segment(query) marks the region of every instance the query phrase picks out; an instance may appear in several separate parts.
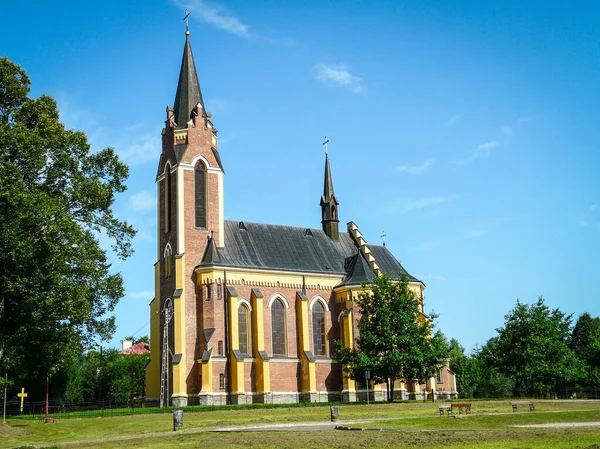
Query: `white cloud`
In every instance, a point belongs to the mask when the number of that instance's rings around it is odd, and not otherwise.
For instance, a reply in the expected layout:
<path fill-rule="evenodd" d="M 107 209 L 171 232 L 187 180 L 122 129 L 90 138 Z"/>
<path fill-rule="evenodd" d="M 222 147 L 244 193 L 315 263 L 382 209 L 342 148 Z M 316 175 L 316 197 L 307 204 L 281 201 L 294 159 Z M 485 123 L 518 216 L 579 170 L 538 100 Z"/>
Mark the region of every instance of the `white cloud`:
<path fill-rule="evenodd" d="M 447 120 L 442 123 L 443 126 L 448 127 L 452 126 L 460 120 L 461 120 L 462 116 L 460 115 L 454 115 Z"/>
<path fill-rule="evenodd" d="M 595 210 L 598 206 L 597 204 L 592 204 L 590 207 L 590 209 L 591 211 Z"/>
<path fill-rule="evenodd" d="M 117 153 L 127 164 L 131 166 L 144 164 L 150 162 L 156 163 L 158 160 L 161 152 L 160 145 L 160 129 L 156 128 L 155 130 L 142 135 L 131 143 L 125 144 L 115 144 L 114 146 Z"/>
<path fill-rule="evenodd" d="M 471 154 L 471 155 L 463 159 L 457 161 L 457 163 L 462 164 L 466 164 L 471 163 L 478 159 L 482 158 L 486 158 L 490 156 L 493 149 L 499 145 L 499 141 L 492 141 L 488 142 L 478 145 L 475 149 Z"/>
<path fill-rule="evenodd" d="M 138 292 L 128 293 L 126 296 L 127 298 L 145 300 L 150 300 L 154 298 L 154 292 L 152 291 L 140 291 L 142 292 Z"/>
<path fill-rule="evenodd" d="M 201 20 L 217 28 L 231 33 L 244 38 L 250 38 L 254 37 L 250 31 L 249 25 L 243 23 L 236 17 L 232 16 L 221 4 L 214 4 L 201 0 L 188 0 L 190 1 L 173 0 L 173 3 L 184 9 L 188 9 L 192 13 L 192 17 L 197 17 Z"/>
<path fill-rule="evenodd" d="M 349 66 L 344 64 L 335 64 L 329 65 L 320 63 L 315 66 L 316 74 L 316 78 L 329 86 L 339 86 L 347 89 L 355 93 L 361 93 L 365 90 L 361 76 L 360 77 L 349 72 Z"/>
<path fill-rule="evenodd" d="M 403 165 L 398 167 L 398 171 L 402 173 L 407 173 L 413 175 L 420 175 L 424 173 L 434 162 L 434 160 L 432 159 L 427 159 L 423 164 L 416 166 L 407 166 Z"/>
<path fill-rule="evenodd" d="M 456 200 L 459 196 L 438 196 L 434 197 L 426 197 L 416 200 L 404 200 L 400 202 L 400 210 L 403 212 L 410 212 L 416 210 L 422 209 Z"/>
<path fill-rule="evenodd" d="M 529 122 L 533 120 L 533 117 L 521 117 L 514 122 L 514 124 L 510 125 L 505 125 L 501 127 L 501 132 L 507 136 L 508 138 L 512 137 L 515 132 L 525 123 Z"/>
<path fill-rule="evenodd" d="M 589 222 L 588 221 L 584 219 L 580 219 L 579 222 L 580 225 L 584 227 L 588 227 L 589 226 Z"/>
<path fill-rule="evenodd" d="M 132 195 L 129 199 L 129 203 L 132 210 L 139 212 L 145 212 L 150 211 L 154 209 L 156 205 L 156 198 L 151 194 L 147 191 L 144 190 L 139 192 Z"/>

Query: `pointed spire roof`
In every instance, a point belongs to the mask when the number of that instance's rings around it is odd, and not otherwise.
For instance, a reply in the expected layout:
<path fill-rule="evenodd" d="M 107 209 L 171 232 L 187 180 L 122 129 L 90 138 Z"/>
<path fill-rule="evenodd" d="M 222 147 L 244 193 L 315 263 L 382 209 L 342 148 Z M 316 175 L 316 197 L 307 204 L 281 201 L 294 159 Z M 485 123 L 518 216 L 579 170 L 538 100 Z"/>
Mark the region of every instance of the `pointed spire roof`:
<path fill-rule="evenodd" d="M 203 256 L 199 265 L 216 265 L 220 264 L 221 260 L 215 241 L 212 235 L 208 239 L 207 245 L 204 252 Z"/>
<path fill-rule="evenodd" d="M 334 199 L 337 205 L 337 199 L 334 193 L 333 184 L 330 167 L 328 156 L 328 146 L 329 140 L 326 136 L 323 144 L 325 147 L 325 157 L 326 155 L 325 164 L 324 189 L 323 194 L 321 200 L 321 205 L 328 204 Z"/>
<path fill-rule="evenodd" d="M 323 202 L 330 202 L 334 195 L 334 191 L 328 156 L 326 152 L 325 168 L 324 185 L 323 198 Z"/>
<path fill-rule="evenodd" d="M 362 255 L 360 249 L 358 249 L 354 256 L 346 258 L 345 262 L 346 276 L 337 286 L 346 285 L 359 285 L 363 283 L 372 283 L 377 277 L 377 276 Z"/>
<path fill-rule="evenodd" d="M 202 115 L 206 119 L 206 113 L 198 79 L 189 37 L 189 31 L 186 31 L 186 37 L 177 89 L 174 104 L 174 118 L 178 127 L 183 127 L 191 118 L 192 111 L 199 102 L 202 107 Z"/>

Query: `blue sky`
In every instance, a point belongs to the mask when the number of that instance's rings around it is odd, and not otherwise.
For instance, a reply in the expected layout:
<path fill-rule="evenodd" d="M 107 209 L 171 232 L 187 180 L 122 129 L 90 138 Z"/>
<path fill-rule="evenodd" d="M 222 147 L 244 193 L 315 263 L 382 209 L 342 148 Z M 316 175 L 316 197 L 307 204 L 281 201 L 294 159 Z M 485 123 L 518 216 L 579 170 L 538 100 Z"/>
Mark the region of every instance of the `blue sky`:
<path fill-rule="evenodd" d="M 600 315 L 600 193 L 597 172 L 600 165 L 600 4 L 596 2 L 528 1 L 447 2 L 409 1 L 362 2 L 272 1 L 198 1 L 29 2 L 27 7 L 11 1 L 3 5 L 0 53 L 21 65 L 32 79 L 32 95 L 51 94 L 57 101 L 65 125 L 85 131 L 95 149 L 112 145 L 131 169 L 128 191 L 118 199 L 115 212 L 138 228 L 134 257 L 113 264 L 124 276 L 127 293 L 116 310 L 118 329 L 111 344 L 116 347 L 126 334 L 147 335 L 156 248 L 155 178 L 166 105 L 173 104 L 185 35 L 184 8 L 190 8 L 191 40 L 205 103 L 219 132 L 219 148 L 225 168 L 225 215 L 227 219 L 319 228 L 324 158 L 323 137 L 328 135 L 330 158 L 341 223 L 355 221 L 369 243 L 380 244 L 385 230 L 387 245 L 410 273 L 426 282 L 426 308 L 440 314 L 438 325 L 449 338 L 455 337 L 469 350 L 491 338 L 517 300 L 530 303 L 543 294 L 548 305 L 577 316 L 585 311 Z"/>

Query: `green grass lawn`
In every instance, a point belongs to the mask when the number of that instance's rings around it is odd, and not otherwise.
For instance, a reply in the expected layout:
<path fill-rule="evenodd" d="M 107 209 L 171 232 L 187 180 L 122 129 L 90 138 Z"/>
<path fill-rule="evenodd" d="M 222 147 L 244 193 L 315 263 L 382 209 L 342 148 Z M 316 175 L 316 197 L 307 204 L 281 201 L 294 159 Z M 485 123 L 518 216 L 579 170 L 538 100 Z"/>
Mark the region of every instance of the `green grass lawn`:
<path fill-rule="evenodd" d="M 172 432 L 172 414 L 154 414 L 111 417 L 96 417 L 60 419 L 56 423 L 45 424 L 40 420 L 22 418 L 10 419 L 7 425 L 0 425 L 0 449 L 35 445 L 51 447 L 57 444 L 71 443 L 66 447 L 123 447 L 127 448 L 188 447 L 218 448 L 223 447 L 288 447 L 292 448 L 315 447 L 349 447 L 492 448 L 555 448 L 572 447 L 600 449 L 600 428 L 516 428 L 515 425 L 530 424 L 588 422 L 600 422 L 600 402 L 550 401 L 536 401 L 536 412 L 513 413 L 509 401 L 473 401 L 471 415 L 456 417 L 439 417 L 437 404 L 412 401 L 407 403 L 338 406 L 340 422 L 357 421 L 350 427 L 386 429 L 382 432 L 368 431 L 361 432 L 332 430 L 271 432 L 241 432 L 215 433 L 209 431 L 217 428 L 266 425 L 280 423 L 316 423 L 329 421 L 329 407 L 257 408 L 244 410 L 223 408 L 208 411 L 184 412 L 184 429 Z"/>

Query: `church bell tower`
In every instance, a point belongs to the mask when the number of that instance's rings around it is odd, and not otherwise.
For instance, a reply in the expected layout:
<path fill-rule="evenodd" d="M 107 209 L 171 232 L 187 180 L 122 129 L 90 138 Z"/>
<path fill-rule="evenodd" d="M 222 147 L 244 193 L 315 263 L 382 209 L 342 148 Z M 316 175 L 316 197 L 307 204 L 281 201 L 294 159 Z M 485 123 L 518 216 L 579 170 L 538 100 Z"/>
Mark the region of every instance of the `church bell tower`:
<path fill-rule="evenodd" d="M 157 174 L 158 235 L 157 262 L 155 266 L 155 297 L 151 304 L 151 361 L 147 368 L 147 397 L 159 399 L 162 394 L 166 404 L 185 405 L 190 391 L 195 388 L 188 378 L 189 373 L 196 373 L 197 368 L 194 354 L 198 351 L 195 346 L 198 339 L 195 277 L 194 267 L 201 259 L 209 237 L 220 247 L 224 246 L 223 178 L 224 172 L 217 146 L 217 131 L 212 122 L 211 114 L 206 111 L 195 65 L 186 14 L 186 35 L 178 82 L 173 106 L 167 106 L 165 126 L 162 131 L 162 149 Z M 169 306 L 172 311 L 172 318 L 165 328 Z M 169 353 L 166 361 L 163 353 L 168 345 Z"/>

